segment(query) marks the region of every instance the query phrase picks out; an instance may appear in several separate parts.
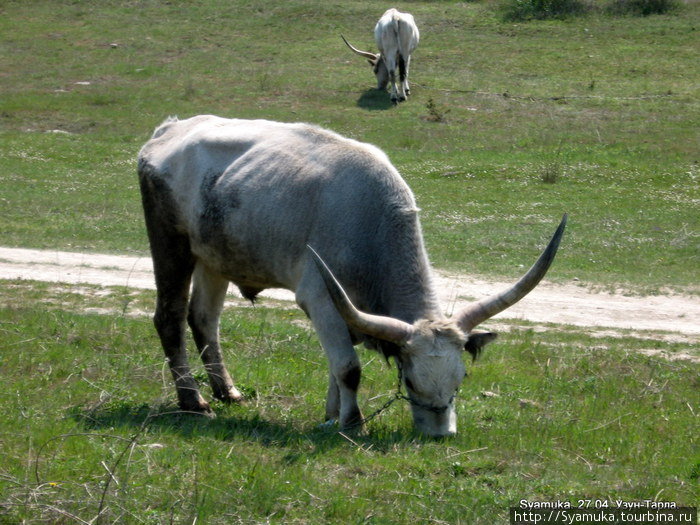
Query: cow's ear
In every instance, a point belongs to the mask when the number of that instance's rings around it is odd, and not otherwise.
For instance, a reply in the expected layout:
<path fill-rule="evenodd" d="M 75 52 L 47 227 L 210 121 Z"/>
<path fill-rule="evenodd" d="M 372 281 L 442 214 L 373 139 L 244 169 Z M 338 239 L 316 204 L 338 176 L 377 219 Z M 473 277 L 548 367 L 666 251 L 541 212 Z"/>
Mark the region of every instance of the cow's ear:
<path fill-rule="evenodd" d="M 481 331 L 474 331 L 469 333 L 467 341 L 465 344 L 465 350 L 472 355 L 472 360 L 475 360 L 480 354 L 485 345 L 493 341 L 497 338 L 497 334 L 493 332 Z"/>

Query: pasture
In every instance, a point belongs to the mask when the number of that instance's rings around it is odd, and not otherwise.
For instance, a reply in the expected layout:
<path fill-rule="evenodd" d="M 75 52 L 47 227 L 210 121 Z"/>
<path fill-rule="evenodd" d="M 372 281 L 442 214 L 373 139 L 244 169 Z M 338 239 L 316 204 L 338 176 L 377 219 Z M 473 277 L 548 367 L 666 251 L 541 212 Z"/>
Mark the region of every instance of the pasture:
<path fill-rule="evenodd" d="M 513 278 L 532 262 L 563 212 L 570 213 L 569 227 L 548 280 L 634 294 L 679 292 L 697 296 L 700 263 L 699 102 L 698 2 L 687 2 L 668 16 L 616 17 L 598 13 L 572 20 L 503 22 L 494 2 L 406 2 L 395 7 L 413 13 L 423 36 L 411 68 L 412 97 L 396 108 L 376 90 L 368 65 L 345 48 L 340 32 L 359 47 L 373 49 L 372 28 L 386 6 L 366 1 L 115 2 L 0 2 L 0 159 L 1 245 L 76 251 L 144 254 L 148 252 L 134 163 L 137 151 L 164 117 L 202 114 L 316 123 L 384 149 L 417 195 L 430 258 L 436 267 L 493 278 Z M 322 418 L 328 365 L 301 311 L 277 304 L 230 308 L 223 316 L 222 340 L 229 368 L 249 400 L 242 406 L 215 405 L 215 421 L 176 412 L 172 384 L 150 319 L 153 292 L 85 286 L 81 288 L 5 280 L 0 289 L 0 449 L 0 523 L 507 523 L 507 508 L 519 501 L 652 499 L 697 506 L 700 471 L 697 437 L 700 403 L 697 361 L 667 359 L 648 351 L 697 355 L 696 340 L 675 337 L 657 338 L 515 322 L 471 369 L 458 398 L 458 436 L 437 442 L 412 435 L 409 408 L 399 401 L 370 423 L 367 436 L 345 436 L 317 426 Z M 396 371 L 375 354 L 360 349 L 364 370 L 360 403 L 368 414 L 395 392 Z"/>

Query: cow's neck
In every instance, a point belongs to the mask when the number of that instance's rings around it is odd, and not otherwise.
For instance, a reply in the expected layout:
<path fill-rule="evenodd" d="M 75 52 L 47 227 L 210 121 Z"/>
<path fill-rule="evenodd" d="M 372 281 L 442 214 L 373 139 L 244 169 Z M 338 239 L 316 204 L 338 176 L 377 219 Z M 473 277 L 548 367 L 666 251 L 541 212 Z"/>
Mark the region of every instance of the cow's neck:
<path fill-rule="evenodd" d="M 412 323 L 419 319 L 439 319 L 443 317 L 433 285 L 431 271 L 426 259 L 423 264 L 401 268 L 399 264 L 392 270 L 395 274 L 391 280 L 394 284 L 391 295 L 385 306 L 387 310 L 387 315 Z"/>
<path fill-rule="evenodd" d="M 381 313 L 411 323 L 419 319 L 440 319 L 444 317 L 439 306 L 432 278 L 432 272 L 424 246 L 422 235 L 418 221 L 416 216 L 414 223 L 406 222 L 407 227 L 405 232 L 394 231 L 394 236 L 386 239 L 388 257 L 382 266 L 384 274 L 380 280 L 386 285 L 381 294 Z"/>

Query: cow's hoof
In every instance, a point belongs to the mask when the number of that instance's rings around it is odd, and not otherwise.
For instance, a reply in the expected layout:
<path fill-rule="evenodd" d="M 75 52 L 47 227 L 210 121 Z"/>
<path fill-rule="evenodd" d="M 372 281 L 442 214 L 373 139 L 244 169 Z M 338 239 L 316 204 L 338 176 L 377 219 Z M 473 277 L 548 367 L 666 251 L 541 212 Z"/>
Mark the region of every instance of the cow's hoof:
<path fill-rule="evenodd" d="M 364 418 L 359 410 L 355 413 L 350 415 L 340 422 L 340 430 L 344 433 L 352 435 L 364 435 L 365 433 Z"/>
<path fill-rule="evenodd" d="M 208 402 L 204 400 L 201 396 L 197 396 L 197 399 L 187 402 L 181 402 L 179 405 L 181 410 L 184 412 L 199 414 L 207 417 L 212 418 L 216 417 Z"/>
<path fill-rule="evenodd" d="M 244 396 L 236 387 L 232 387 L 225 391 L 221 392 L 215 393 L 215 397 L 222 402 L 228 404 L 238 404 L 244 401 Z"/>
<path fill-rule="evenodd" d="M 211 420 L 216 419 L 217 417 L 216 413 L 212 410 L 210 408 L 210 410 L 202 412 L 196 412 L 197 415 L 204 417 Z"/>
<path fill-rule="evenodd" d="M 186 415 L 200 416 L 212 420 L 217 418 L 216 413 L 209 408 L 208 410 L 201 410 L 185 409 L 181 408 L 181 414 Z"/>
<path fill-rule="evenodd" d="M 349 426 L 345 426 L 340 429 L 341 433 L 349 436 L 358 437 L 366 436 L 368 433 L 366 428 L 363 423 L 360 423 Z"/>
<path fill-rule="evenodd" d="M 332 429 L 337 426 L 339 420 L 335 419 L 329 419 L 326 421 L 318 425 L 318 428 L 321 429 L 327 430 L 328 429 Z"/>

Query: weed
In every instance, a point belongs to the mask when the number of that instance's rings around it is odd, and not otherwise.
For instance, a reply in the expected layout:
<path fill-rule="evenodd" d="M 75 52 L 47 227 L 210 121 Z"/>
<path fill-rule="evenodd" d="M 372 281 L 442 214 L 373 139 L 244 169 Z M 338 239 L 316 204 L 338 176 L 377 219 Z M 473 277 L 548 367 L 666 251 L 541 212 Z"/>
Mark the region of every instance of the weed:
<path fill-rule="evenodd" d="M 606 7 L 607 12 L 614 15 L 621 15 L 644 16 L 664 14 L 671 12 L 679 8 L 679 4 L 677 0 L 612 0 Z"/>
<path fill-rule="evenodd" d="M 590 91 L 593 91 L 595 88 L 596 84 L 596 80 L 591 76 L 588 86 L 587 86 Z"/>
<path fill-rule="evenodd" d="M 545 164 L 540 175 L 541 182 L 548 184 L 554 184 L 559 180 L 563 172 L 561 157 L 561 152 L 564 141 L 561 140 L 554 156 L 553 160 Z"/>
<path fill-rule="evenodd" d="M 584 0 L 507 0 L 501 5 L 502 15 L 505 21 L 525 21 L 535 19 L 539 20 L 552 18 L 561 19 L 584 14 L 592 9 L 592 5 Z"/>
<path fill-rule="evenodd" d="M 192 100 L 197 96 L 197 91 L 193 81 L 189 78 L 185 83 L 183 88 L 182 99 L 186 101 Z"/>
<path fill-rule="evenodd" d="M 543 169 L 540 178 L 542 182 L 548 184 L 552 184 L 556 183 L 559 179 L 562 171 L 561 164 L 557 162 L 553 162 L 546 165 Z"/>
<path fill-rule="evenodd" d="M 426 104 L 426 107 L 428 111 L 428 116 L 424 117 L 426 121 L 435 122 L 445 122 L 445 117 L 450 111 L 450 109 L 440 106 L 435 102 L 433 98 L 429 98 Z"/>
<path fill-rule="evenodd" d="M 645 16 L 670 13 L 678 9 L 680 5 L 678 0 L 611 0 L 608 4 L 601 7 L 589 0 L 505 0 L 500 6 L 502 17 L 505 21 L 520 21 L 554 19 L 566 19 L 587 14 L 595 11 L 599 11 L 618 16 L 630 15 L 635 16 Z"/>

